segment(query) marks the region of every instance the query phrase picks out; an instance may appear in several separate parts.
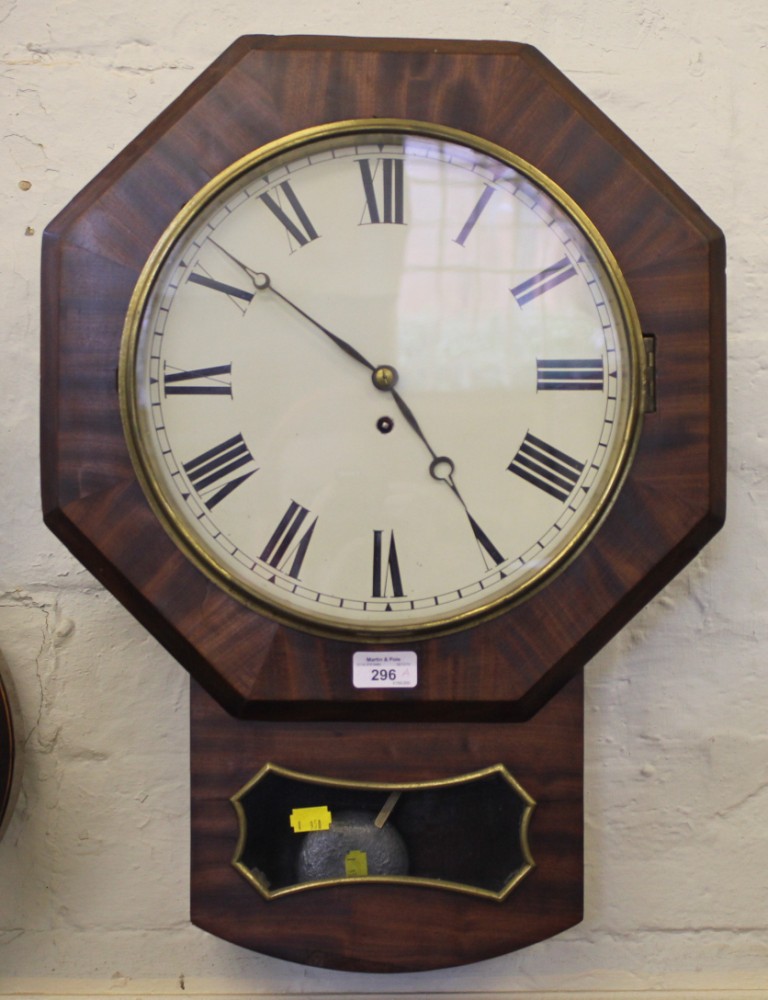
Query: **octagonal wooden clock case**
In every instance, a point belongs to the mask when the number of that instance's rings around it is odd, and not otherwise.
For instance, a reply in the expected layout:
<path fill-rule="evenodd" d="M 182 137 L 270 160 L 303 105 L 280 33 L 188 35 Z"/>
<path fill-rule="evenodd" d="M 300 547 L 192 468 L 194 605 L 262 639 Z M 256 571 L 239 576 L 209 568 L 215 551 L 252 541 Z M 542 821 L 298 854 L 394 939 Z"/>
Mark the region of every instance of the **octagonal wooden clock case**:
<path fill-rule="evenodd" d="M 246 947 L 304 963 L 373 971 L 428 969 L 480 960 L 541 940 L 578 922 L 582 913 L 582 667 L 717 531 L 724 517 L 724 242 L 719 231 L 667 177 L 532 47 L 509 43 L 254 36 L 239 39 L 49 225 L 43 251 L 42 479 L 45 523 L 192 674 L 192 919 L 198 926 Z"/>

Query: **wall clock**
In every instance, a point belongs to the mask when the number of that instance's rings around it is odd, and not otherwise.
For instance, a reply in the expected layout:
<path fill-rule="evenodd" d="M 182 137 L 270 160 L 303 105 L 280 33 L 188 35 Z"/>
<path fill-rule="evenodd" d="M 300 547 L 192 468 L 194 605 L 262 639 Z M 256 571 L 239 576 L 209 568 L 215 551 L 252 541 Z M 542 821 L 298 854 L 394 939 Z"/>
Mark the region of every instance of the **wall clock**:
<path fill-rule="evenodd" d="M 46 523 L 192 674 L 192 918 L 198 925 L 245 946 L 302 962 L 352 969 L 404 971 L 468 962 L 522 947 L 581 919 L 581 666 L 716 533 L 724 514 L 724 247 L 721 233 L 695 205 L 538 52 L 516 43 L 257 37 L 241 38 L 54 220 L 46 232 L 43 262 L 43 499 Z"/>

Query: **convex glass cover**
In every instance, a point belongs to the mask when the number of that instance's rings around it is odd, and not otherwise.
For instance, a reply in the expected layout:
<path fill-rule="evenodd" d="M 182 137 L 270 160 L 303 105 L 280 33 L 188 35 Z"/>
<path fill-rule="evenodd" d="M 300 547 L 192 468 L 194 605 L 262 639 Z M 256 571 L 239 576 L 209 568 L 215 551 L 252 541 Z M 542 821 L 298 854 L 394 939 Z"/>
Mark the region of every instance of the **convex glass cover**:
<path fill-rule="evenodd" d="M 555 184 L 513 155 L 457 130 L 399 120 L 351 121 L 305 131 L 258 150 L 215 178 L 185 207 L 158 245 L 137 285 L 124 333 L 120 383 L 123 417 L 133 458 L 149 500 L 184 553 L 223 588 L 270 617 L 323 634 L 386 640 L 451 631 L 497 612 L 542 585 L 584 545 L 611 504 L 631 460 L 640 422 L 643 377 L 641 336 L 635 310 L 617 265 L 592 224 Z"/>

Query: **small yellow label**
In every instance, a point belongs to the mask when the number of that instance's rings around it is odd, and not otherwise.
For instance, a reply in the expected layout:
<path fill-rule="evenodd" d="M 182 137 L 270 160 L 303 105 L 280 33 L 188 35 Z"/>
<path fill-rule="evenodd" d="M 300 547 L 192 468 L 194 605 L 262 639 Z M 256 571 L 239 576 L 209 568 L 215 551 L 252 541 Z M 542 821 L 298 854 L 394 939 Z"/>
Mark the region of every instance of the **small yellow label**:
<path fill-rule="evenodd" d="M 351 850 L 345 857 L 345 872 L 347 877 L 363 877 L 368 875 L 367 853 L 357 850 Z"/>
<path fill-rule="evenodd" d="M 327 806 L 316 806 L 316 807 L 294 808 L 290 815 L 290 825 L 295 833 L 301 833 L 328 830 L 332 821 L 332 815 Z"/>

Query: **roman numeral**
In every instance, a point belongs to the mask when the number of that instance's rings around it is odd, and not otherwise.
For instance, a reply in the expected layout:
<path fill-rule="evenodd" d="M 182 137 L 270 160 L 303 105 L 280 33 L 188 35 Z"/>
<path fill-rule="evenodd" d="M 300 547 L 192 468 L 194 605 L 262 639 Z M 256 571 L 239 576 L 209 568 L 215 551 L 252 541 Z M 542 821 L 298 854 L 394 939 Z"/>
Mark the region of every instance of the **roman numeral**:
<path fill-rule="evenodd" d="M 206 288 L 220 292 L 233 298 L 249 302 L 253 299 L 254 293 L 242 289 L 217 280 L 205 274 L 193 272 L 189 276 L 188 281 Z"/>
<path fill-rule="evenodd" d="M 385 545 L 384 537 L 385 532 L 374 529 L 372 597 L 377 598 L 388 596 L 403 597 L 404 593 L 394 537 L 394 532 L 390 531 L 386 556 L 384 551 Z"/>
<path fill-rule="evenodd" d="M 458 244 L 464 247 L 467 240 L 495 191 L 490 185 L 486 185 L 481 195 L 466 221 L 459 234 L 454 241 Z"/>
<path fill-rule="evenodd" d="M 305 524 L 310 511 L 292 499 L 286 511 L 261 554 L 260 558 L 274 569 L 278 569 L 294 579 L 298 580 L 306 553 L 317 522 L 317 516 L 310 524 Z M 290 562 L 290 569 L 286 568 Z"/>
<path fill-rule="evenodd" d="M 232 396 L 231 372 L 231 364 L 222 365 L 190 370 L 170 370 L 167 361 L 164 366 L 163 384 L 165 395 L 223 395 Z"/>
<path fill-rule="evenodd" d="M 594 359 L 569 359 L 547 360 L 537 359 L 537 390 L 595 390 L 602 391 L 604 387 L 604 363 L 602 358 Z"/>
<path fill-rule="evenodd" d="M 491 562 L 497 566 L 504 562 L 504 558 L 497 548 L 493 544 L 471 515 L 467 513 L 474 536 L 481 551 L 487 569 L 492 568 Z"/>
<path fill-rule="evenodd" d="M 567 256 L 562 259 L 526 281 L 511 289 L 513 295 L 518 303 L 522 307 L 532 300 L 574 276 L 577 272 Z"/>
<path fill-rule="evenodd" d="M 508 467 L 511 472 L 558 500 L 565 502 L 576 485 L 585 465 L 529 433 L 525 438 L 517 454 Z"/>
<path fill-rule="evenodd" d="M 237 435 L 206 451 L 182 466 L 190 482 L 208 508 L 212 509 L 253 474 L 258 469 L 254 469 L 236 476 L 232 474 L 254 462 L 241 434 Z"/>
<path fill-rule="evenodd" d="M 289 181 L 284 181 L 279 184 L 279 194 L 276 190 L 276 199 L 267 193 L 261 195 L 260 199 L 285 229 L 289 238 L 301 247 L 318 238 L 318 234 L 307 214 L 297 197 Z M 283 198 L 288 204 L 283 208 Z"/>
<path fill-rule="evenodd" d="M 372 167 L 370 158 L 356 160 L 359 166 L 364 190 L 368 221 L 372 223 L 383 223 L 404 224 L 404 165 L 400 158 L 377 158 L 375 167 Z M 377 185 L 381 191 L 379 196 L 376 191 Z"/>

